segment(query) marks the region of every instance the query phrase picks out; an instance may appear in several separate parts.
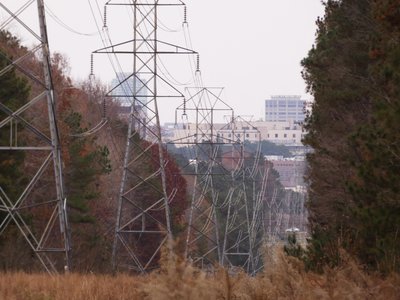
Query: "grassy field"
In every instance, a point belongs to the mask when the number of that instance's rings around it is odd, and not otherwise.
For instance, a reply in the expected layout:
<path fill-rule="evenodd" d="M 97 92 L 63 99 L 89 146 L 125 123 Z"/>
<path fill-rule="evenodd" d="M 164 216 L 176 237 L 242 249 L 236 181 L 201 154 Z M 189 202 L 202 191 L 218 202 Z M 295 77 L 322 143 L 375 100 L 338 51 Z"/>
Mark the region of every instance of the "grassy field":
<path fill-rule="evenodd" d="M 382 299 L 400 299 L 400 276 L 394 274 L 383 280 L 377 276 L 365 274 L 355 263 L 349 260 L 344 267 L 333 269 L 326 269 L 323 275 L 314 274 L 306 272 L 299 261 L 280 255 L 267 271 L 255 277 L 250 277 L 243 273 L 228 275 L 227 271 L 223 269 L 217 270 L 215 274 L 208 275 L 180 261 L 165 262 L 160 271 L 144 276 L 136 276 L 120 275 L 114 276 L 87 274 L 89 275 L 75 274 L 61 275 L 52 277 L 45 274 L 6 273 L 0 274 L 0 300 L 48 300 L 75 299 L 79 300 L 104 299 L 214 299 Z"/>

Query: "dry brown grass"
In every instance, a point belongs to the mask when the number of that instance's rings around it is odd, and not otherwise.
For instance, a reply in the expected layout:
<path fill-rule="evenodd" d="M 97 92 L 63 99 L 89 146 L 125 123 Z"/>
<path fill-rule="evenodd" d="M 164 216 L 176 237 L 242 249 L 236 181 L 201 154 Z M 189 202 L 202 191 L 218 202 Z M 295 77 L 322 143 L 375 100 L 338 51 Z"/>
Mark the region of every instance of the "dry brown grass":
<path fill-rule="evenodd" d="M 146 276 L 132 276 L 122 275 L 114 276 L 69 274 L 52 277 L 45 274 L 6 273 L 0 276 L 0 299 L 15 300 L 49 300 L 74 299 L 78 300 L 127 299 L 218 299 L 372 299 L 400 299 L 400 275 L 392 275 L 385 279 L 372 275 L 365 274 L 358 265 L 349 259 L 343 267 L 335 269 L 326 269 L 324 274 L 320 275 L 306 272 L 301 262 L 280 254 L 274 262 L 269 261 L 270 269 L 255 277 L 250 277 L 243 273 L 231 276 L 223 269 L 217 270 L 214 275 L 206 274 L 196 269 L 175 258 L 170 261 L 164 261 L 161 270 Z"/>

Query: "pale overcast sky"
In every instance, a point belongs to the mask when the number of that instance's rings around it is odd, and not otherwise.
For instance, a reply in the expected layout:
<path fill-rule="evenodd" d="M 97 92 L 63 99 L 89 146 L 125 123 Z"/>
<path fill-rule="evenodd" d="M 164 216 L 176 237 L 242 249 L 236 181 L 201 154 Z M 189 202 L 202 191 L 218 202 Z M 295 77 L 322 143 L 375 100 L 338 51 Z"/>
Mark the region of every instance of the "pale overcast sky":
<path fill-rule="evenodd" d="M 187 0 L 187 19 L 194 50 L 199 52 L 202 76 L 205 86 L 224 87 L 223 99 L 233 107 L 237 115 L 253 115 L 256 120 L 264 116 L 264 100 L 271 95 L 286 94 L 306 95 L 304 82 L 300 74 L 301 70 L 300 61 L 304 58 L 314 42 L 316 29 L 315 20 L 323 14 L 323 6 L 320 0 Z M 100 35 L 81 35 L 94 33 L 98 30 L 89 4 L 91 4 L 98 26 L 102 27 L 102 17 L 105 0 L 45 0 L 48 10 L 47 15 L 50 49 L 64 54 L 68 57 L 71 67 L 71 76 L 75 79 L 86 78 L 90 71 L 90 52 L 103 47 Z M 186 47 L 182 29 L 183 13 L 182 7 L 160 9 L 160 39 Z M 131 21 L 127 8 L 108 7 L 108 25 L 112 43 L 122 42 L 131 38 Z M 186 82 L 190 79 L 188 58 L 163 58 L 163 62 L 175 79 L 180 82 Z M 95 58 L 95 75 L 107 83 L 114 75 L 106 57 Z M 36 0 L 20 17 L 37 32 Z M 174 108 L 180 103 L 161 103 L 161 118 L 163 122 L 173 120 Z M 2 3 L 14 11 L 29 1 L 25 0 L 3 0 Z M 12 30 L 19 33 L 27 44 L 32 44 L 34 40 L 30 39 L 25 30 L 13 23 Z M 1 9 L 0 20 L 3 21 L 8 15 Z"/>

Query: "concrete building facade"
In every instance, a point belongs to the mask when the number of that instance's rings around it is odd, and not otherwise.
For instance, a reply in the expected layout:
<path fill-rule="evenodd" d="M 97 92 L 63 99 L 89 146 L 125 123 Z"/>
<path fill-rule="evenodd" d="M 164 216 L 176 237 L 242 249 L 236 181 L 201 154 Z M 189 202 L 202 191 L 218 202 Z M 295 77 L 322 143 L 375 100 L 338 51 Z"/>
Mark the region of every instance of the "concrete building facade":
<path fill-rule="evenodd" d="M 180 143 L 183 145 L 192 143 L 211 142 L 221 142 L 225 143 L 240 142 L 257 142 L 265 140 L 278 144 L 289 146 L 302 146 L 302 139 L 304 135 L 301 125 L 290 122 L 268 122 L 259 121 L 255 122 L 240 122 L 233 124 L 214 124 L 212 128 L 207 124 L 203 124 L 197 127 L 195 123 L 181 124 L 166 124 L 163 128 L 163 138 L 164 142 L 168 142 L 175 143 L 178 148 Z"/>
<path fill-rule="evenodd" d="M 271 96 L 271 98 L 265 100 L 265 122 L 286 122 L 301 123 L 305 121 L 305 116 L 306 100 L 301 99 L 301 96 L 293 95 L 280 95 L 276 96 Z"/>

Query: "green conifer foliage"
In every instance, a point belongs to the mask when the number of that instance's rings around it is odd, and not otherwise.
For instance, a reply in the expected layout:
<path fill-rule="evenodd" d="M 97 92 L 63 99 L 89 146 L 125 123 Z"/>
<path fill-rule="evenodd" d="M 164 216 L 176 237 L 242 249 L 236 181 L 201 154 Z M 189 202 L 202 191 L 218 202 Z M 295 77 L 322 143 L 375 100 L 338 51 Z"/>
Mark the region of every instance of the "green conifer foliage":
<path fill-rule="evenodd" d="M 342 247 L 354 255 L 367 267 L 385 272 L 399 271 L 399 262 L 400 246 L 398 234 L 400 223 L 400 198 L 398 194 L 400 174 L 400 138 L 398 128 L 400 117 L 400 46 L 399 42 L 400 4 L 398 0 L 348 0 L 334 1 L 326 1 L 325 17 L 317 21 L 318 28 L 316 44 L 302 63 L 304 69 L 303 76 L 308 84 L 308 88 L 315 98 L 312 115 L 308 119 L 306 125 L 308 132 L 305 142 L 313 147 L 315 151 L 309 157 L 309 169 L 308 176 L 310 187 L 309 207 L 310 211 L 310 222 L 313 239 L 310 244 L 308 258 L 311 266 L 318 268 L 327 263 L 333 265 L 339 263 L 338 247 Z"/>
<path fill-rule="evenodd" d="M 66 170 L 66 181 L 69 205 L 73 210 L 70 216 L 71 222 L 94 222 L 94 218 L 89 214 L 89 201 L 95 199 L 98 195 L 96 188 L 96 182 L 100 175 L 108 173 L 112 170 L 108 156 L 109 152 L 107 147 L 98 146 L 95 142 L 95 138 L 91 137 L 77 137 L 71 137 L 68 146 L 68 155 L 69 159 Z M 71 132 L 78 135 L 86 130 L 80 126 L 82 117 L 79 113 L 73 111 L 69 111 L 65 119 L 65 123 L 69 126 Z"/>
<path fill-rule="evenodd" d="M 13 202 L 17 201 L 27 183 L 23 170 L 25 159 L 24 153 L 20 151 L 5 151 L 0 151 L 0 186 L 9 199 Z M 0 76 L 0 122 L 9 116 L 5 111 L 14 111 L 27 103 L 30 93 L 30 87 L 27 81 L 23 78 L 19 76 L 15 69 L 12 69 Z M 25 261 L 21 260 L 21 256 L 6 255 L 11 253 L 15 253 L 15 248 L 24 243 L 15 225 L 11 224 L 3 233 L 0 243 L 0 268 L 7 268 L 10 266 L 23 266 Z M 20 51 L 25 52 L 26 50 L 20 46 L 19 40 L 8 32 L 0 30 L 0 69 L 7 67 L 11 58 L 10 55 Z M 8 123 L 0 129 L 0 146 L 10 146 L 10 123 Z M 14 119 L 12 127 L 17 126 L 19 135 L 24 135 L 24 129 L 23 124 Z M 11 247 L 7 242 L 8 238 L 13 238 L 17 235 L 17 240 Z M 5 213 L 0 210 L 0 223 L 4 222 Z M 27 251 L 20 251 L 20 255 L 23 253 L 30 255 Z"/>
<path fill-rule="evenodd" d="M 374 24 L 379 37 L 372 41 L 369 54 L 371 60 L 370 67 L 370 76 L 374 84 L 375 92 L 371 94 L 372 109 L 369 122 L 360 127 L 358 131 L 352 136 L 352 142 L 357 158 L 354 163 L 357 173 L 355 179 L 349 183 L 349 189 L 357 204 L 357 208 L 354 214 L 358 222 L 357 227 L 358 236 L 355 245 L 357 251 L 362 260 L 370 267 L 377 268 L 383 272 L 400 271 L 400 265 L 398 261 L 400 254 L 399 232 L 400 228 L 400 134 L 399 130 L 400 112 L 400 1 L 376 1 L 372 6 Z"/>
<path fill-rule="evenodd" d="M 23 178 L 21 167 L 24 161 L 24 155 L 22 152 L 10 151 L 0 151 L 0 186 L 13 202 L 21 192 L 21 186 L 19 183 Z M 28 85 L 27 81 L 17 75 L 14 68 L 0 77 L 0 102 L 2 107 L 4 106 L 10 110 L 15 111 L 26 103 L 28 99 L 30 89 Z M 6 124 L 0 131 L 0 145 L 5 146 L 9 146 L 10 132 L 10 125 Z M 0 69 L 2 69 L 8 65 L 7 54 L 0 50 Z M 4 120 L 9 115 L 0 109 L 0 121 Z M 19 132 L 21 132 L 23 127 L 22 124 L 18 124 Z"/>

